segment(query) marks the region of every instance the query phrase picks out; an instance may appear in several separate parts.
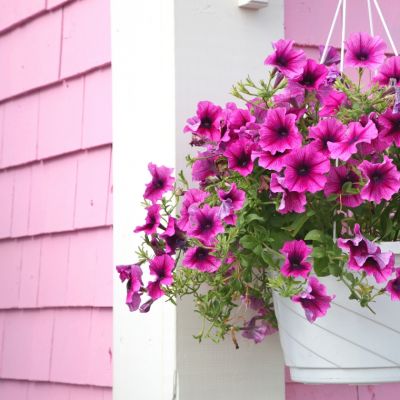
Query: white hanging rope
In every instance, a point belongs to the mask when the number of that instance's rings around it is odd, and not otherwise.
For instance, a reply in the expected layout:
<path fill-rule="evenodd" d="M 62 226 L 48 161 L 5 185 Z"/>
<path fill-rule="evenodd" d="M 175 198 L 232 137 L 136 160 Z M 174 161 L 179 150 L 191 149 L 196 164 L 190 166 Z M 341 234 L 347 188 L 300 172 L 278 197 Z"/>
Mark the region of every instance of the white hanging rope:
<path fill-rule="evenodd" d="M 327 38 L 322 55 L 320 61 L 321 65 L 322 64 L 324 63 L 326 58 L 329 45 L 336 23 L 340 8 L 341 8 L 343 1 L 344 0 L 339 0 L 337 6 L 331 25 Z"/>
<path fill-rule="evenodd" d="M 345 43 L 346 23 L 346 14 L 347 4 L 347 0 L 343 0 L 342 11 L 342 27 L 341 46 L 341 53 L 340 68 L 340 72 L 342 73 L 344 69 L 344 57 Z"/>
<path fill-rule="evenodd" d="M 383 26 L 392 48 L 395 55 L 396 56 L 398 56 L 398 52 L 391 35 L 385 20 L 380 7 L 378 3 L 378 0 L 374 0 L 374 3 L 379 16 L 381 20 Z"/>
<path fill-rule="evenodd" d="M 373 36 L 374 36 L 374 32 L 373 21 L 372 15 L 371 0 L 367 0 L 368 12 L 369 21 L 370 31 L 370 35 Z"/>

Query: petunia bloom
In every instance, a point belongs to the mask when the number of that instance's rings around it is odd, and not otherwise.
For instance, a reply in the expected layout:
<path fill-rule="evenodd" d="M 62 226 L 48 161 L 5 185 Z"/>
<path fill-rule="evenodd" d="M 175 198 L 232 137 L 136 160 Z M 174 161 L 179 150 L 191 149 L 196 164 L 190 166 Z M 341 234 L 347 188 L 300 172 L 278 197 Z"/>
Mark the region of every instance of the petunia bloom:
<path fill-rule="evenodd" d="M 214 152 L 207 151 L 198 153 L 196 161 L 192 164 L 192 177 L 194 181 L 203 181 L 207 178 L 211 176 L 216 176 L 217 170 L 215 163 L 217 157 Z"/>
<path fill-rule="evenodd" d="M 274 154 L 268 151 L 258 150 L 254 150 L 252 153 L 252 161 L 258 159 L 258 165 L 268 170 L 279 172 L 285 167 L 285 158 L 290 152 L 290 150 L 286 150 L 283 152 L 277 152 Z"/>
<path fill-rule="evenodd" d="M 187 124 L 184 128 L 184 132 L 190 132 L 208 140 L 215 142 L 219 141 L 221 137 L 221 133 L 220 126 L 221 124 L 222 108 L 208 101 L 199 101 L 197 108 L 196 116 L 193 117 L 187 120 Z"/>
<path fill-rule="evenodd" d="M 319 117 L 326 117 L 335 115 L 341 106 L 345 104 L 347 100 L 347 97 L 345 93 L 335 90 L 330 90 L 329 94 L 322 99 L 322 103 L 323 107 L 319 112 Z"/>
<path fill-rule="evenodd" d="M 150 183 L 146 184 L 146 189 L 144 194 L 144 198 L 149 200 L 153 202 L 153 203 L 162 198 L 163 194 L 168 191 L 173 189 L 174 178 L 171 175 L 174 169 L 163 166 L 159 167 L 152 163 L 148 163 L 148 168 L 152 176 L 152 179 Z"/>
<path fill-rule="evenodd" d="M 350 257 L 359 257 L 361 256 L 366 257 L 371 254 L 375 254 L 378 250 L 378 246 L 363 236 L 361 233 L 360 225 L 355 223 L 354 230 L 354 238 L 345 239 L 341 238 L 338 239 L 337 242 L 338 247 L 350 253 Z"/>
<path fill-rule="evenodd" d="M 312 59 L 308 59 L 301 74 L 300 74 L 293 79 L 298 84 L 308 90 L 317 90 L 324 82 L 328 74 L 328 70 L 326 66 L 318 63 Z"/>
<path fill-rule="evenodd" d="M 345 136 L 345 132 L 346 128 L 340 121 L 334 118 L 329 118 L 320 121 L 316 126 L 314 126 L 309 129 L 309 138 L 314 139 L 310 144 L 310 145 L 316 152 L 320 152 L 326 156 L 330 156 L 330 151 L 328 147 L 328 143 L 335 143 L 343 141 Z"/>
<path fill-rule="evenodd" d="M 180 217 L 177 222 L 177 226 L 182 230 L 186 232 L 190 226 L 190 216 L 198 207 L 208 196 L 209 194 L 199 189 L 190 189 L 184 194 L 181 209 Z"/>
<path fill-rule="evenodd" d="M 394 258 L 394 254 L 389 252 L 382 253 L 379 247 L 376 252 L 365 257 L 366 256 L 356 256 L 352 257 L 349 261 L 349 268 L 359 271 L 364 271 L 368 275 L 373 275 L 377 283 L 385 282 L 389 279 L 393 272 L 395 259 Z"/>
<path fill-rule="evenodd" d="M 186 245 L 186 236 L 184 232 L 178 227 L 177 220 L 173 217 L 169 216 L 168 224 L 166 230 L 160 236 L 165 242 L 165 251 L 169 254 L 174 254 L 177 249 L 184 249 Z"/>
<path fill-rule="evenodd" d="M 374 81 L 379 83 L 381 85 L 389 85 L 392 79 L 396 80 L 396 85 L 400 87 L 400 56 L 394 56 L 386 59 L 380 68 L 378 73 L 374 79 Z"/>
<path fill-rule="evenodd" d="M 170 286 L 173 282 L 173 277 L 172 272 L 175 266 L 175 262 L 171 256 L 166 254 L 164 254 L 159 256 L 155 256 L 150 262 L 149 268 L 150 270 L 150 274 L 155 277 L 155 280 L 148 283 L 147 290 L 150 297 L 154 300 L 159 298 L 164 295 L 164 291 L 160 285 Z"/>
<path fill-rule="evenodd" d="M 385 55 L 386 45 L 384 41 L 378 36 L 373 37 L 366 33 L 353 33 L 345 43 L 346 44 L 345 65 L 352 67 L 366 68 L 371 69 L 376 69 L 383 63 Z"/>
<path fill-rule="evenodd" d="M 269 109 L 266 120 L 260 129 L 260 146 L 263 150 L 268 151 L 273 154 L 287 150 L 300 147 L 302 142 L 302 138 L 296 126 L 296 115 L 286 113 L 286 109 L 282 107 L 279 107 L 274 109 Z"/>
<path fill-rule="evenodd" d="M 228 224 L 234 225 L 236 223 L 236 219 L 233 211 L 239 210 L 242 208 L 245 201 L 246 196 L 244 191 L 237 188 L 236 184 L 232 182 L 230 189 L 226 192 L 222 190 L 217 191 L 218 196 L 222 203 L 220 210 L 220 217 Z M 225 212 L 221 213 L 222 209 Z"/>
<path fill-rule="evenodd" d="M 285 159 L 285 161 L 287 166 L 284 174 L 285 178 L 284 183 L 288 190 L 299 192 L 309 192 L 314 193 L 323 189 L 327 179 L 325 175 L 330 169 L 330 164 L 329 159 L 322 154 L 315 152 L 309 145 L 302 148 L 293 150 Z"/>
<path fill-rule="evenodd" d="M 120 276 L 121 281 L 123 282 L 127 279 L 127 290 L 126 303 L 131 311 L 135 311 L 139 308 L 141 301 L 141 293 L 139 293 L 143 284 L 142 279 L 142 271 L 139 265 L 135 264 L 131 265 L 125 265 L 117 266 L 116 268 Z"/>
<path fill-rule="evenodd" d="M 221 221 L 218 217 L 219 207 L 211 207 L 207 204 L 202 208 L 197 208 L 193 213 L 191 217 L 191 225 L 188 230 L 188 234 L 193 237 L 198 239 L 206 245 L 210 245 L 216 241 L 216 234 L 224 232 L 224 228 Z"/>
<path fill-rule="evenodd" d="M 311 254 L 312 250 L 303 240 L 294 240 L 285 242 L 284 246 L 279 251 L 286 256 L 285 261 L 281 268 L 281 272 L 284 276 L 297 278 L 302 277 L 306 279 L 310 272 L 312 268 L 311 264 L 306 261 L 307 257 Z"/>
<path fill-rule="evenodd" d="M 367 180 L 367 184 L 361 189 L 361 198 L 365 200 L 371 201 L 379 204 L 383 200 L 390 200 L 394 194 L 398 192 L 400 188 L 400 173 L 389 157 L 385 156 L 382 163 L 372 163 L 366 160 L 365 160 L 358 166 Z"/>
<path fill-rule="evenodd" d="M 328 197 L 333 194 L 340 196 L 340 201 L 344 206 L 351 207 L 358 207 L 363 201 L 359 193 L 347 193 L 343 191 L 344 184 L 350 183 L 353 189 L 358 189 L 360 182 L 360 178 L 355 172 L 344 165 L 336 167 L 331 167 L 331 168 L 327 176 L 327 180 L 326 184 L 324 188 L 324 193 L 326 197 Z"/>
<path fill-rule="evenodd" d="M 145 234 L 150 235 L 157 232 L 156 231 L 160 224 L 160 217 L 161 219 L 160 212 L 161 208 L 159 204 L 154 204 L 146 208 L 147 212 L 146 221 L 145 219 L 145 224 L 141 226 L 137 226 L 134 231 L 136 233 L 140 232 L 144 232 Z"/>
<path fill-rule="evenodd" d="M 306 60 L 304 51 L 300 50 L 293 49 L 294 41 L 281 39 L 273 43 L 274 52 L 266 58 L 264 64 L 273 66 L 277 68 L 282 74 L 288 78 L 292 78 L 301 73 L 304 66 Z"/>
<path fill-rule="evenodd" d="M 251 156 L 254 146 L 253 142 L 245 138 L 241 138 L 228 146 L 224 154 L 227 158 L 229 167 L 239 173 L 240 175 L 245 176 L 249 175 L 253 170 L 254 165 Z"/>
<path fill-rule="evenodd" d="M 245 338 L 253 340 L 256 344 L 262 342 L 266 336 L 271 335 L 278 330 L 272 326 L 264 319 L 259 317 L 260 316 L 255 316 L 248 321 L 243 327 L 242 336 Z"/>
<path fill-rule="evenodd" d="M 346 131 L 345 138 L 340 142 L 327 144 L 332 158 L 341 160 L 346 161 L 354 154 L 358 151 L 357 145 L 361 143 L 369 143 L 378 136 L 378 132 L 376 127 L 374 123 L 370 119 L 366 126 L 364 126 L 358 122 L 350 122 Z"/>
<path fill-rule="evenodd" d="M 397 147 L 400 147 L 400 113 L 394 113 L 391 109 L 387 109 L 385 113 L 381 114 L 379 118 L 379 123 L 383 128 L 380 135 L 382 139 L 387 141 L 391 143 L 395 143 Z"/>
<path fill-rule="evenodd" d="M 305 206 L 307 201 L 305 193 L 301 193 L 288 190 L 284 184 L 284 177 L 280 176 L 275 173 L 271 175 L 270 187 L 271 193 L 282 193 L 282 198 L 277 211 L 281 214 L 285 214 L 290 212 L 301 213 L 305 211 Z"/>
<path fill-rule="evenodd" d="M 186 267 L 190 269 L 196 269 L 203 272 L 207 272 L 211 273 L 217 271 L 221 265 L 222 261 L 213 255 L 211 249 L 200 247 L 194 247 L 188 249 L 185 254 L 182 264 Z"/>
<path fill-rule="evenodd" d="M 328 46 L 328 47 L 325 59 L 323 63 L 324 65 L 329 66 L 335 65 L 340 63 L 340 54 L 338 50 L 334 47 L 332 46 Z M 319 48 L 320 57 L 322 57 L 323 52 L 325 48 L 326 47 L 321 45 Z"/>
<path fill-rule="evenodd" d="M 292 301 L 299 303 L 303 308 L 305 310 L 305 314 L 308 321 L 313 322 L 319 317 L 325 316 L 327 312 L 331 305 L 331 301 L 335 298 L 326 294 L 326 287 L 321 283 L 320 283 L 316 277 L 310 276 L 307 289 L 303 293 L 296 295 L 292 297 Z"/>
<path fill-rule="evenodd" d="M 400 301 L 400 269 L 396 269 L 396 277 L 388 282 L 388 283 L 386 287 L 387 292 L 389 292 L 392 300 L 395 301 Z"/>

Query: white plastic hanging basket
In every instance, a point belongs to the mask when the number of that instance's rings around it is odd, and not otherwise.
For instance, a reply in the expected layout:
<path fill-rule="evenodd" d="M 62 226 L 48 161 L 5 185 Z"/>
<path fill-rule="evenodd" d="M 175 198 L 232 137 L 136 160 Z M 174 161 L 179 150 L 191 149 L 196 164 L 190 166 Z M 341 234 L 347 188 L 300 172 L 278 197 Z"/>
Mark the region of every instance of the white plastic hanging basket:
<path fill-rule="evenodd" d="M 327 292 L 337 294 L 326 316 L 318 319 L 313 323 L 308 322 L 300 305 L 278 295 L 273 296 L 279 326 L 280 338 L 286 364 L 290 369 L 292 380 L 305 383 L 339 383 L 356 384 L 396 382 L 400 382 L 400 303 L 392 301 L 388 295 L 379 296 L 376 302 L 371 305 L 376 314 L 365 308 L 361 308 L 358 302 L 348 299 L 350 291 L 333 277 L 319 278 L 327 287 Z M 396 254 L 396 264 L 400 263 L 400 242 L 387 242 L 380 244 L 382 251 L 391 251 Z"/>

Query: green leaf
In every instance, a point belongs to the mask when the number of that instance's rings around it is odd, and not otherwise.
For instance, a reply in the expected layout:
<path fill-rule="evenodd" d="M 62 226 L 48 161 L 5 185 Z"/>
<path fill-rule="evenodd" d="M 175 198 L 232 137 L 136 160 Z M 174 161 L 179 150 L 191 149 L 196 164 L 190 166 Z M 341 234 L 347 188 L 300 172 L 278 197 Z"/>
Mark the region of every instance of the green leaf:
<path fill-rule="evenodd" d="M 314 259 L 313 267 L 316 274 L 316 275 L 320 277 L 327 276 L 330 274 L 329 267 L 329 260 L 327 257 L 323 257 L 323 258 Z"/>
<path fill-rule="evenodd" d="M 313 249 L 312 256 L 314 258 L 322 258 L 326 257 L 326 252 L 324 248 L 320 247 L 317 247 Z"/>
<path fill-rule="evenodd" d="M 312 231 L 308 232 L 304 239 L 305 240 L 315 241 L 319 242 L 323 242 L 324 233 L 322 231 L 318 230 L 314 229 L 316 230 L 310 230 Z"/>
<path fill-rule="evenodd" d="M 253 249 L 254 249 L 257 244 L 255 238 L 249 235 L 246 235 L 242 237 L 239 242 L 241 246 L 242 246 L 246 249 L 252 250 Z"/>

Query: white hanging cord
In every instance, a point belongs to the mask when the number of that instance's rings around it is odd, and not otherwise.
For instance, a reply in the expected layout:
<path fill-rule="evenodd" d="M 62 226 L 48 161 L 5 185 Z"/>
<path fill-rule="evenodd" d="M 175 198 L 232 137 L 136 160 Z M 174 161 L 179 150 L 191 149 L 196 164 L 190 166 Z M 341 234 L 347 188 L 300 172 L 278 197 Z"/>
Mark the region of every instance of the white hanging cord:
<path fill-rule="evenodd" d="M 340 8 L 341 8 L 343 1 L 344 0 L 339 0 L 337 6 L 328 35 L 323 52 L 321 57 L 320 62 L 322 64 L 324 63 L 326 58 L 329 45 L 336 23 Z"/>
<path fill-rule="evenodd" d="M 344 68 L 344 55 L 345 43 L 346 23 L 346 14 L 347 4 L 347 0 L 343 0 L 342 13 L 342 27 L 341 46 L 341 53 L 340 68 L 340 72 L 343 72 Z"/>
<path fill-rule="evenodd" d="M 368 12 L 369 21 L 370 29 L 370 35 L 373 36 L 374 36 L 373 18 L 372 15 L 371 0 L 367 0 Z"/>
<path fill-rule="evenodd" d="M 395 55 L 396 56 L 398 56 L 398 52 L 391 35 L 385 20 L 380 7 L 377 0 L 374 0 L 374 3 L 379 16 L 381 20 L 383 26 L 392 48 Z"/>

